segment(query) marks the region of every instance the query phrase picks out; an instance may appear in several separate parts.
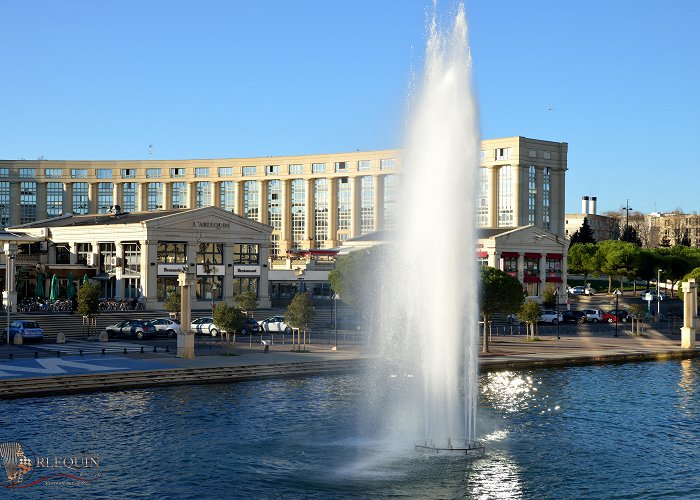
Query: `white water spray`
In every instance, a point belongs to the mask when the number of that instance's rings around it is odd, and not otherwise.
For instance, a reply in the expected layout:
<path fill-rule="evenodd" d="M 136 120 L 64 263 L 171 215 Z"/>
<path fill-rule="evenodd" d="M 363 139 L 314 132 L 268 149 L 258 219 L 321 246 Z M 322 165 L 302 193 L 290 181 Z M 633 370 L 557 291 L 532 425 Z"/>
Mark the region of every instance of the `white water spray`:
<path fill-rule="evenodd" d="M 433 17 L 427 46 L 423 80 L 419 83 L 410 118 L 398 191 L 397 229 L 385 262 L 384 291 L 374 314 L 379 363 L 371 379 L 371 401 L 385 437 L 398 447 L 417 440 L 430 440 L 438 447 L 447 447 L 456 439 L 474 441 L 477 387 L 478 319 L 478 271 L 475 259 L 476 243 L 476 183 L 479 160 L 479 142 L 477 110 L 471 91 L 471 62 L 464 9 L 461 5 L 451 26 L 442 29 Z"/>

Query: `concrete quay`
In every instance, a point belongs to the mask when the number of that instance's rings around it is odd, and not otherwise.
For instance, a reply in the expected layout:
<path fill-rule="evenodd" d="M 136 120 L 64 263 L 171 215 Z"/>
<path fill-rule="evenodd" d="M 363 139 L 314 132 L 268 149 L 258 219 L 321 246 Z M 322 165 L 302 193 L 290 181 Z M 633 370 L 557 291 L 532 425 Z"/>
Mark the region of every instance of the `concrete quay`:
<path fill-rule="evenodd" d="M 222 350 L 205 351 L 194 359 L 187 360 L 174 357 L 172 353 L 153 352 L 99 355 L 94 353 L 86 356 L 66 355 L 33 358 L 17 356 L 0 359 L 0 399 L 35 397 L 63 394 L 189 384 L 224 383 L 258 379 L 346 373 L 362 371 L 373 355 L 361 345 L 341 346 L 334 351 L 329 344 L 311 344 L 306 346 L 307 352 L 291 352 L 291 345 L 275 344 L 266 353 L 261 346 L 238 345 L 235 355 L 224 355 Z M 617 338 L 613 336 L 614 329 L 592 332 L 582 329 L 575 334 L 567 332 L 558 338 L 552 329 L 534 341 L 519 335 L 493 335 L 488 353 L 479 353 L 480 371 L 571 366 L 579 365 L 694 358 L 700 349 L 681 349 L 679 336 L 664 335 L 650 328 L 638 337 L 622 330 Z M 14 346 L 1 346 L 0 351 L 10 349 Z"/>

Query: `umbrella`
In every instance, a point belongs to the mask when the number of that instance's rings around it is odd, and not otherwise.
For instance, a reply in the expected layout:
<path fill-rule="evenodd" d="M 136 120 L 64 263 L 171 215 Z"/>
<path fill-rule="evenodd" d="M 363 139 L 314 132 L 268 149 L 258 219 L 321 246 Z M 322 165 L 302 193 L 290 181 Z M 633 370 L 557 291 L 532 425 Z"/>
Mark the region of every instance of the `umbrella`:
<path fill-rule="evenodd" d="M 83 285 L 87 284 L 89 281 L 87 274 L 86 273 L 83 277 L 82 282 Z"/>
<path fill-rule="evenodd" d="M 40 273 L 38 273 L 36 279 L 35 297 L 40 298 L 44 297 L 44 275 Z"/>
<path fill-rule="evenodd" d="M 52 277 L 51 281 L 51 285 L 49 299 L 52 300 L 57 300 L 59 295 L 59 290 L 58 279 L 55 273 Z"/>
<path fill-rule="evenodd" d="M 73 275 L 72 271 L 70 271 L 68 276 L 67 293 L 67 298 L 72 299 L 75 294 L 75 289 L 73 281 Z"/>

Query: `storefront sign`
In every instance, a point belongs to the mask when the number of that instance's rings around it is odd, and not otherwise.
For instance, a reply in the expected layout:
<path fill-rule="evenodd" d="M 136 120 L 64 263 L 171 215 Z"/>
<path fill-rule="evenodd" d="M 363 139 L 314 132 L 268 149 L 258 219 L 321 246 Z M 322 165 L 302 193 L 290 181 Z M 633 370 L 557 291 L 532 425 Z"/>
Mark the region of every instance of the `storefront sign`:
<path fill-rule="evenodd" d="M 186 272 L 186 264 L 158 264 L 158 276 L 177 276 L 182 272 Z"/>
<path fill-rule="evenodd" d="M 215 221 L 201 221 L 195 220 L 197 221 L 193 221 L 193 226 L 199 229 L 209 229 L 216 230 L 229 229 L 231 225 L 227 222 Z"/>
<path fill-rule="evenodd" d="M 225 274 L 225 265 L 202 265 L 200 264 L 196 266 L 197 274 L 199 276 L 205 275 L 222 276 Z"/>
<path fill-rule="evenodd" d="M 261 273 L 261 269 L 259 265 L 234 265 L 234 276 L 260 276 Z"/>

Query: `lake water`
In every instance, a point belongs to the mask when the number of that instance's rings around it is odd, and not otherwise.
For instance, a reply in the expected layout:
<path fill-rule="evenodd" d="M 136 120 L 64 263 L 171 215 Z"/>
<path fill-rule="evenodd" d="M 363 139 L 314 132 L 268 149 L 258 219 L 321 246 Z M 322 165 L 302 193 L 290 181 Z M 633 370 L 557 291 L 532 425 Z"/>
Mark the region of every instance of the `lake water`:
<path fill-rule="evenodd" d="M 416 453 L 408 442 L 405 449 L 389 451 L 357 409 L 362 407 L 362 378 L 352 375 L 166 388 L 0 402 L 3 442 L 18 441 L 40 456 L 94 453 L 99 457 L 99 478 L 89 483 L 51 484 L 45 481 L 15 492 L 25 498 L 49 494 L 57 498 L 88 495 L 94 498 L 396 498 L 630 498 L 700 498 L 700 399 L 698 395 L 699 362 L 689 360 L 482 374 L 478 432 L 487 449 L 484 457 L 469 460 L 461 456 L 438 456 Z M 39 478 L 42 471 L 35 470 L 31 479 Z"/>

